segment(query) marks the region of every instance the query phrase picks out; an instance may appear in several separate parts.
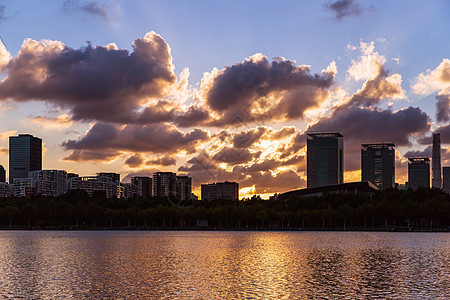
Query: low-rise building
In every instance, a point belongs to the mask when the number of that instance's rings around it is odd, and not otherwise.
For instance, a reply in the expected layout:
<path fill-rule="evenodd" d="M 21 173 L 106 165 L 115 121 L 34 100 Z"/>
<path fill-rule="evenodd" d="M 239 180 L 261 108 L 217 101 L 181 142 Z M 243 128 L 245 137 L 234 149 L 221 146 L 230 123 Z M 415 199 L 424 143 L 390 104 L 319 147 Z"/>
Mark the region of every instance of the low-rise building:
<path fill-rule="evenodd" d="M 34 171 L 28 171 L 28 178 L 32 178 L 35 183 L 36 187 L 36 193 L 45 196 L 56 196 L 64 194 L 66 192 L 67 178 L 67 172 L 63 170 L 38 170 Z"/>
<path fill-rule="evenodd" d="M 151 178 L 147 176 L 136 176 L 131 178 L 131 183 L 135 184 L 139 189 L 139 196 L 147 197 L 152 196 L 152 178 Z"/>
<path fill-rule="evenodd" d="M 239 198 L 239 184 L 235 182 L 231 182 L 225 181 L 226 182 L 221 182 L 206 184 L 201 184 L 201 199 L 206 201 L 219 200 L 235 200 Z"/>
<path fill-rule="evenodd" d="M 0 182 L 0 198 L 4 198 L 8 197 L 12 195 L 11 185 L 10 185 L 6 182 Z"/>
<path fill-rule="evenodd" d="M 31 178 L 13 178 L 13 183 L 10 187 L 12 191 L 12 196 L 19 197 L 30 197 L 36 194 L 36 182 Z"/>

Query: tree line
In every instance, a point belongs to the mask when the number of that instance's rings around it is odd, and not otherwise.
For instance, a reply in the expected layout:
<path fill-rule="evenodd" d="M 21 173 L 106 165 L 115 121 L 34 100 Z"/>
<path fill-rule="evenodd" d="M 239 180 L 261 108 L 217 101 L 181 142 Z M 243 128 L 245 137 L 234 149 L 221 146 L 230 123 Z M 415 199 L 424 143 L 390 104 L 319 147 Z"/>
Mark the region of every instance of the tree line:
<path fill-rule="evenodd" d="M 235 201 L 224 200 L 177 203 L 172 199 L 152 197 L 140 197 L 128 199 L 108 199 L 103 193 L 95 193 L 90 198 L 84 190 L 74 190 L 57 197 L 43 197 L 38 195 L 30 198 L 0 198 L 0 228 L 5 229 L 15 228 L 20 229 L 135 229 L 203 229 L 244 230 L 248 229 L 279 230 L 340 230 L 345 229 L 368 230 L 424 230 L 431 229 L 448 230 L 450 226 L 450 196 L 438 189 L 419 188 L 416 192 L 410 189 L 406 191 L 391 189 L 368 194 L 334 193 L 311 197 L 293 197 L 279 201 L 275 195 L 268 200 L 263 200 L 258 196 Z"/>

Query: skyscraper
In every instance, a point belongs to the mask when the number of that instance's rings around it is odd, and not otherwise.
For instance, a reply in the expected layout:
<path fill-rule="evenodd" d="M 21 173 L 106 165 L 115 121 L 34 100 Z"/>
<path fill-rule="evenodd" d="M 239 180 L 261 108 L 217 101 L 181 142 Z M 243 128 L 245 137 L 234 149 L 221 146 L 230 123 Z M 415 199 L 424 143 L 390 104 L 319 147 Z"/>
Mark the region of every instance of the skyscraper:
<path fill-rule="evenodd" d="M 6 180 L 6 171 L 2 165 L 0 165 L 0 182 L 5 182 Z"/>
<path fill-rule="evenodd" d="M 415 190 L 419 187 L 425 187 L 430 188 L 430 159 L 427 157 L 417 157 L 415 158 L 408 158 L 409 162 L 408 163 L 408 187 L 409 187 Z"/>
<path fill-rule="evenodd" d="M 342 184 L 344 171 L 343 164 L 343 135 L 338 132 L 319 132 L 315 133 L 311 132 L 307 134 L 307 187 L 309 188 L 329 185 Z"/>
<path fill-rule="evenodd" d="M 443 188 L 442 186 L 443 191 L 450 194 L 450 167 L 443 167 Z"/>
<path fill-rule="evenodd" d="M 9 137 L 9 182 L 13 183 L 15 178 L 28 178 L 28 171 L 41 170 L 42 168 L 42 140 L 29 134 L 20 134 L 17 136 L 13 136 Z"/>
<path fill-rule="evenodd" d="M 361 144 L 361 163 L 362 181 L 369 181 L 381 189 L 391 188 L 395 186 L 395 154 L 394 143 L 365 143 Z"/>
<path fill-rule="evenodd" d="M 433 136 L 432 158 L 432 187 L 439 188 L 440 190 L 441 186 L 441 148 L 440 133 L 434 133 Z"/>

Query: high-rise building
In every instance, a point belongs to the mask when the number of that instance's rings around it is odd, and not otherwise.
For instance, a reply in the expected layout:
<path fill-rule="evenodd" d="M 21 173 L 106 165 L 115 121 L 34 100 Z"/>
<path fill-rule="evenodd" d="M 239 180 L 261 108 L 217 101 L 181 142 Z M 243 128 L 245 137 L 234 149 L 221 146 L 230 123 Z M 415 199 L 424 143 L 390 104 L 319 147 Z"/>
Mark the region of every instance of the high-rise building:
<path fill-rule="evenodd" d="M 409 162 L 408 163 L 408 188 L 416 189 L 419 187 L 425 187 L 430 188 L 430 159 L 427 157 L 415 157 L 413 158 L 408 158 Z"/>
<path fill-rule="evenodd" d="M 108 172 L 100 172 L 102 173 L 97 173 L 97 176 L 100 177 L 106 177 L 111 178 L 113 182 L 120 182 L 120 174 L 116 173 Z"/>
<path fill-rule="evenodd" d="M 192 178 L 187 176 L 176 176 L 177 182 L 177 200 L 180 201 L 187 201 L 191 199 L 192 183 Z"/>
<path fill-rule="evenodd" d="M 235 182 L 230 182 L 226 181 L 224 182 L 220 182 L 208 184 L 201 184 L 201 197 L 202 201 L 223 200 L 235 200 L 239 198 L 239 184 Z"/>
<path fill-rule="evenodd" d="M 307 135 L 307 188 L 339 184 L 343 183 L 344 172 L 343 141 L 343 135 L 338 132 L 316 132 L 318 133 L 309 132 Z"/>
<path fill-rule="evenodd" d="M 443 174 L 443 188 L 442 186 L 443 191 L 450 194 L 450 167 L 444 167 L 442 168 Z"/>
<path fill-rule="evenodd" d="M 442 184 L 441 179 L 441 148 L 440 133 L 434 133 L 433 136 L 432 157 L 432 187 L 439 188 L 440 190 Z"/>
<path fill-rule="evenodd" d="M 158 172 L 153 175 L 152 183 L 153 187 L 153 197 L 171 197 L 176 198 L 177 182 L 176 174 L 172 172 Z"/>
<path fill-rule="evenodd" d="M 361 144 L 361 169 L 362 181 L 369 181 L 374 184 L 380 189 L 392 188 L 395 187 L 395 145 L 392 143 L 383 142 L 385 143 L 365 143 Z"/>
<path fill-rule="evenodd" d="M 3 166 L 4 165 L 0 165 L 0 182 L 6 182 L 6 171 Z"/>
<path fill-rule="evenodd" d="M 151 178 L 147 176 L 137 176 L 131 178 L 131 183 L 136 184 L 134 185 L 138 186 L 139 192 L 140 195 L 144 197 L 152 196 L 152 178 Z"/>
<path fill-rule="evenodd" d="M 17 136 L 13 136 L 9 137 L 9 182 L 13 183 L 15 178 L 28 178 L 28 171 L 41 170 L 42 168 L 42 141 L 41 139 L 28 134 L 20 134 Z"/>

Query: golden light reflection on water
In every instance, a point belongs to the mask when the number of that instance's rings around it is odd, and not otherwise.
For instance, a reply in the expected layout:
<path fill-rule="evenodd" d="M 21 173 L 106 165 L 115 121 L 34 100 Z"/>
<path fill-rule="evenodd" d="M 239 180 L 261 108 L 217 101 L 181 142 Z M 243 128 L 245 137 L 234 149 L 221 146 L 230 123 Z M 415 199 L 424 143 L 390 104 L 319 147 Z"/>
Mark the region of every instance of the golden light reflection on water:
<path fill-rule="evenodd" d="M 91 299 L 105 298 L 142 299 L 295 299 L 334 298 L 362 299 L 367 298 L 449 298 L 449 274 L 450 252 L 448 233 L 371 233 L 277 232 L 107 232 L 0 232 L 0 298 L 30 298 L 49 299 L 60 298 Z"/>

